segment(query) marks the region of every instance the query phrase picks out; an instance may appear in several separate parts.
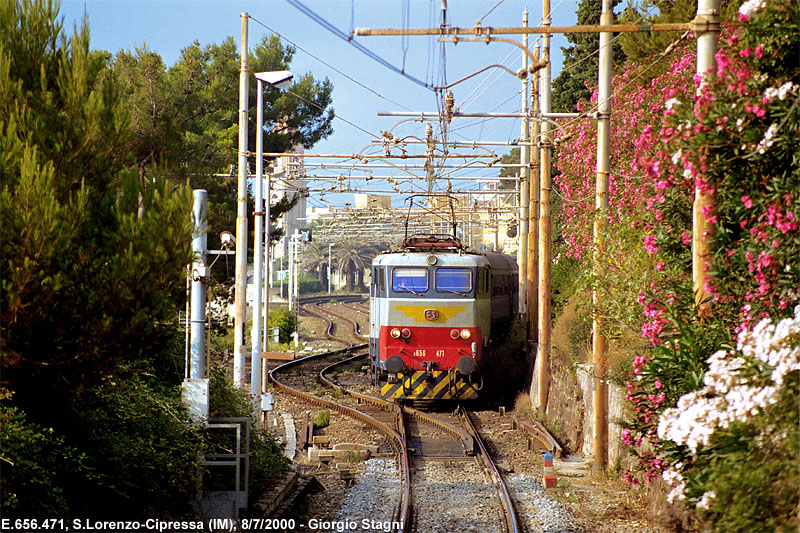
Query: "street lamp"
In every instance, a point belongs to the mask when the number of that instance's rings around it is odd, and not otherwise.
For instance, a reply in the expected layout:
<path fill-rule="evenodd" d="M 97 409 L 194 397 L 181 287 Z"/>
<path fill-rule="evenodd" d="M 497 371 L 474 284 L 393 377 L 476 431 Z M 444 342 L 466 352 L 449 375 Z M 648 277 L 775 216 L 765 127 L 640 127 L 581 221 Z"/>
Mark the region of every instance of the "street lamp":
<path fill-rule="evenodd" d="M 256 165 L 255 201 L 254 224 L 254 308 L 251 335 L 252 346 L 251 363 L 251 394 L 256 398 L 260 398 L 262 390 L 262 371 L 261 318 L 262 304 L 261 300 L 263 280 L 262 275 L 265 263 L 267 267 L 267 279 L 269 279 L 269 241 L 270 193 L 271 189 L 270 174 L 266 176 L 266 202 L 264 202 L 263 185 L 263 85 L 265 83 L 281 90 L 287 89 L 291 84 L 294 75 L 287 70 L 255 73 L 257 86 Z M 265 317 L 269 316 L 269 287 L 268 282 L 266 286 L 265 309 Z M 266 219 L 267 233 L 266 262 L 264 262 L 264 219 Z M 268 346 L 268 337 L 264 345 Z"/>

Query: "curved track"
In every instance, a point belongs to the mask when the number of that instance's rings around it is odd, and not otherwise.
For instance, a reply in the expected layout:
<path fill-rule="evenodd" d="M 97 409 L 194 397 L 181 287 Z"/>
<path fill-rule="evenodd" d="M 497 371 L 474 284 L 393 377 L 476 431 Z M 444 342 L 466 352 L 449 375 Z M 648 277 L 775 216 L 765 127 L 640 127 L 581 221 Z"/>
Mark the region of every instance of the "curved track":
<path fill-rule="evenodd" d="M 327 324 L 325 338 L 342 343 L 349 347 L 354 345 L 354 338 L 356 342 L 368 340 L 368 337 L 362 334 L 360 324 L 355 320 L 330 308 L 329 304 L 333 298 L 327 297 L 312 297 L 302 299 L 299 306 L 301 311 L 308 315 L 314 316 L 325 320 Z M 361 302 L 364 297 L 357 295 L 351 296 L 340 296 L 336 301 L 354 311 L 360 313 L 369 313 L 361 308 L 344 303 L 347 302 Z M 347 323 L 352 329 L 352 338 L 343 336 L 336 331 L 336 324 L 333 319 Z"/>
<path fill-rule="evenodd" d="M 348 351 L 341 350 L 295 360 L 280 366 L 270 372 L 270 377 L 277 387 L 313 405 L 325 407 L 365 423 L 381 432 L 388 439 L 397 458 L 402 482 L 402 488 L 392 521 L 401 523 L 400 532 L 419 528 L 428 529 L 422 522 L 437 515 L 438 496 L 426 494 L 425 482 L 412 484 L 412 470 L 424 470 L 426 463 L 451 466 L 455 463 L 465 461 L 480 462 L 479 472 L 488 472 L 496 489 L 500 510 L 491 514 L 504 522 L 499 530 L 514 532 L 520 530 L 510 496 L 500 473 L 494 465 L 477 432 L 469 420 L 469 415 L 461 407 L 453 416 L 434 415 L 344 388 L 326 375 L 365 356 L 365 353 L 330 363 L 330 360 Z M 325 385 L 345 394 L 348 405 L 323 399 L 299 390 L 280 381 L 278 375 L 292 368 L 311 364 L 318 370 L 324 361 L 329 363 L 319 371 L 318 378 Z M 415 509 L 411 499 L 416 489 L 421 495 Z M 366 344 L 352 348 L 363 350 Z"/>
<path fill-rule="evenodd" d="M 411 497 L 408 488 L 410 484 L 410 473 L 406 443 L 402 429 L 402 414 L 398 408 L 388 410 L 384 409 L 385 402 L 362 394 L 359 400 L 365 401 L 364 408 L 359 409 L 317 397 L 290 386 L 277 379 L 276 375 L 283 372 L 299 366 L 332 358 L 337 355 L 347 353 L 348 349 L 338 351 L 314 355 L 288 362 L 270 371 L 270 378 L 276 387 L 312 405 L 324 407 L 364 423 L 380 432 L 388 439 L 398 459 L 404 489 L 393 516 L 392 521 L 402 524 L 398 532 L 408 531 L 407 526 L 410 522 Z M 366 354 L 362 354 L 343 360 L 349 362 Z M 367 345 L 360 345 L 352 348 L 364 350 Z M 320 377 L 330 365 L 326 365 L 319 373 Z"/>

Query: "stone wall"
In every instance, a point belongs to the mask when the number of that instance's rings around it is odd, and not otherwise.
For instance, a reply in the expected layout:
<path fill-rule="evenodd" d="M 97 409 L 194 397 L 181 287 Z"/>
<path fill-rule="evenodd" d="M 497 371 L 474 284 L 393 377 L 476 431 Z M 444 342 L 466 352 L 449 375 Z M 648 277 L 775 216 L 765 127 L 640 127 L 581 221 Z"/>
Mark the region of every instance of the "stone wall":
<path fill-rule="evenodd" d="M 561 358 L 551 358 L 551 378 L 548 389 L 546 412 L 548 424 L 551 428 L 560 427 L 561 444 L 571 453 L 578 453 L 587 459 L 593 456 L 593 409 L 594 365 L 588 364 L 577 365 L 573 368 L 567 368 L 559 362 Z M 608 404 L 609 414 L 608 443 L 608 464 L 611 465 L 625 450 L 621 440 L 622 427 L 617 423 L 624 417 L 625 391 L 610 383 Z M 530 394 L 532 406 L 538 410 L 538 380 L 533 378 Z M 534 376 L 538 376 L 539 368 L 538 358 L 534 367 Z"/>

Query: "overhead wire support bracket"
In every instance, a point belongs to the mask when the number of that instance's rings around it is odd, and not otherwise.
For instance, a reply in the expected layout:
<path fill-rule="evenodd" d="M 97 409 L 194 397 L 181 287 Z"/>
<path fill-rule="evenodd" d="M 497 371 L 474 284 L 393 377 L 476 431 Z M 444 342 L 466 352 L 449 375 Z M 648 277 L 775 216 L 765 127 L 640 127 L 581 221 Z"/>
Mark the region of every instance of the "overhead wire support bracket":
<path fill-rule="evenodd" d="M 263 153 L 264 157 L 292 157 L 315 158 L 352 159 L 365 161 L 366 160 L 399 159 L 423 159 L 428 157 L 424 154 L 385 155 L 346 154 L 316 154 L 285 152 Z M 486 154 L 445 154 L 436 156 L 438 158 L 488 158 L 493 156 Z"/>
<path fill-rule="evenodd" d="M 534 113 L 530 112 L 526 113 L 469 113 L 453 112 L 452 118 L 535 118 L 544 119 L 567 118 L 596 118 L 596 113 Z M 420 119 L 439 118 L 439 112 L 420 112 L 400 111 L 398 112 L 378 112 L 377 116 L 398 117 L 414 117 Z"/>
<path fill-rule="evenodd" d="M 670 31 L 702 30 L 713 29 L 713 23 L 699 17 L 690 23 L 659 23 L 650 25 L 628 24 L 592 25 L 556 26 L 482 28 L 478 35 L 490 36 L 497 35 L 551 34 L 578 33 L 598 33 L 602 32 L 623 33 Z M 439 28 L 389 29 L 356 28 L 353 32 L 357 36 L 398 36 L 402 35 L 423 36 L 457 37 L 461 35 L 476 34 L 474 29 L 452 27 L 445 33 Z M 459 38 L 460 41 L 467 38 Z"/>

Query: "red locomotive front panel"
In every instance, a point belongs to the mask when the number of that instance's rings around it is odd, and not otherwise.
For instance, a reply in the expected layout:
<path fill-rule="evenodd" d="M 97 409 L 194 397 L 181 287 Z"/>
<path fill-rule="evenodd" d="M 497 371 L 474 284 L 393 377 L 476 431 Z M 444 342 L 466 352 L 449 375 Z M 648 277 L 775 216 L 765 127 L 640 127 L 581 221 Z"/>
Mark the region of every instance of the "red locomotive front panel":
<path fill-rule="evenodd" d="M 388 372 L 395 373 L 407 370 L 451 370 L 456 369 L 465 374 L 469 374 L 482 365 L 482 333 L 480 327 L 402 326 L 381 326 L 379 340 L 381 358 Z M 439 317 L 429 317 L 428 320 L 435 320 Z"/>

